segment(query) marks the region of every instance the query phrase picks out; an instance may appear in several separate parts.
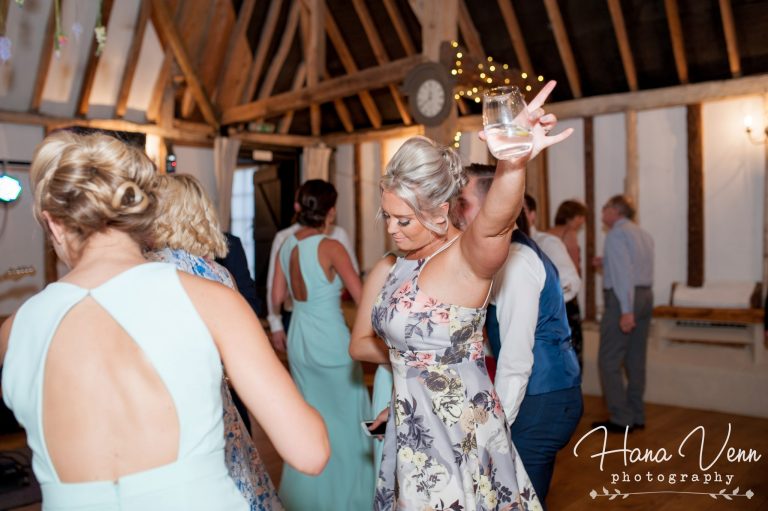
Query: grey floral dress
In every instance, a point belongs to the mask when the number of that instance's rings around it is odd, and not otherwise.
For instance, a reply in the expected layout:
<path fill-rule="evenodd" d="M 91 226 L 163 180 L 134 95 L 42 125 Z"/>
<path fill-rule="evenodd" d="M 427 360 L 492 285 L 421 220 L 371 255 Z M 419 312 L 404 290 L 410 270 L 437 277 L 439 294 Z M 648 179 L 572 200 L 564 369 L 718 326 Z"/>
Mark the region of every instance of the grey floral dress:
<path fill-rule="evenodd" d="M 424 294 L 418 287 L 418 276 L 429 259 L 409 260 L 399 258 L 393 267 L 373 308 L 372 323 L 377 333 L 388 344 L 394 379 L 394 393 L 385 437 L 384 452 L 375 495 L 374 510 L 443 511 L 475 511 L 540 510 L 541 506 L 523 466 L 511 442 L 500 401 L 489 379 L 484 360 L 482 330 L 485 318 L 485 308 L 470 308 L 440 302 Z"/>

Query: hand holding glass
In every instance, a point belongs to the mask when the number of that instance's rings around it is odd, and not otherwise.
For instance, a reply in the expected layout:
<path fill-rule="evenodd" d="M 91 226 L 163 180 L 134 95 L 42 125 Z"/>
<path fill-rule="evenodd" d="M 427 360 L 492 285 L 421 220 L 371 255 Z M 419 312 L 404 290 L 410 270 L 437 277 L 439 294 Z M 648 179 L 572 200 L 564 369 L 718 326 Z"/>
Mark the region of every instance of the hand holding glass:
<path fill-rule="evenodd" d="M 527 106 L 519 89 L 513 86 L 495 87 L 485 92 L 483 99 L 483 124 L 489 150 L 497 159 L 504 160 L 517 158 L 526 154 L 532 150 L 533 142 L 532 129 L 528 114 Z"/>

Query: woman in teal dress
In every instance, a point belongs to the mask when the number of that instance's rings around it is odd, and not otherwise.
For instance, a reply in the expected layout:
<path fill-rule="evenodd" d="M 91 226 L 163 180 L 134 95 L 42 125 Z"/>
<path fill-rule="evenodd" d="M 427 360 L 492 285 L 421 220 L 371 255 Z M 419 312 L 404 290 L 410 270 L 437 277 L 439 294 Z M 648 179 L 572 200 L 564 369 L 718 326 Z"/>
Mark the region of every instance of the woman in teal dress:
<path fill-rule="evenodd" d="M 360 422 L 371 418 L 370 400 L 363 379 L 361 366 L 349 357 L 349 333 L 340 306 L 340 295 L 345 285 L 356 304 L 360 299 L 361 283 L 343 246 L 325 235 L 335 216 L 336 191 L 331 184 L 321 180 L 309 180 L 300 188 L 298 222 L 302 227 L 284 243 L 280 250 L 273 284 L 273 303 L 279 307 L 289 292 L 293 301 L 293 312 L 287 338 L 287 351 L 291 373 L 305 400 L 320 412 L 328 428 L 332 453 L 331 458 L 323 473 L 316 477 L 308 477 L 285 465 L 278 494 L 288 511 L 358 511 L 371 509 L 374 484 L 372 454 L 372 439 L 363 432 Z"/>

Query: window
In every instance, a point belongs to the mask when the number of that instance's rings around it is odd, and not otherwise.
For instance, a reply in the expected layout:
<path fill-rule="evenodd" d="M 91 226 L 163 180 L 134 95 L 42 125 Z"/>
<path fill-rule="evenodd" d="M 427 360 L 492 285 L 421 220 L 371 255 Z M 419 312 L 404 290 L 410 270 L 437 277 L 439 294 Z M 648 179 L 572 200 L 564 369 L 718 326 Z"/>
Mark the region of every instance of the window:
<path fill-rule="evenodd" d="M 231 209 L 231 221 L 230 232 L 240 238 L 245 252 L 251 277 L 255 276 L 255 244 L 253 236 L 254 202 L 254 191 L 253 176 L 258 167 L 236 169 L 233 177 Z"/>

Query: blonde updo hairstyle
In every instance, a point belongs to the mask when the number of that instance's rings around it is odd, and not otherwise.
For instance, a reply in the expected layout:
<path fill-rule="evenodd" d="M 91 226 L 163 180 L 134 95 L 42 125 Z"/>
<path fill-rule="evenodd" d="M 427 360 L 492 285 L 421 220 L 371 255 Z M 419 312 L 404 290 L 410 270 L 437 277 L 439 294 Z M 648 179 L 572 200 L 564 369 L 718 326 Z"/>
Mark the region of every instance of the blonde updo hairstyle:
<path fill-rule="evenodd" d="M 448 222 L 456 220 L 456 204 L 462 187 L 466 184 L 467 180 L 459 155 L 450 147 L 440 145 L 428 138 L 417 136 L 409 139 L 400 147 L 388 164 L 380 185 L 381 190 L 392 193 L 408 204 L 421 224 L 438 235 L 444 235 L 448 229 Z M 444 215 L 446 222 L 437 224 L 432 218 Z M 444 203 L 448 203 L 449 207 L 447 215 L 439 208 Z"/>
<path fill-rule="evenodd" d="M 219 258 L 226 256 L 228 249 L 226 239 L 221 231 L 218 216 L 212 203 L 199 181 L 193 176 L 186 174 L 174 174 L 170 175 L 157 175 L 156 190 L 159 202 L 159 209 L 155 229 L 155 249 L 171 248 L 183 250 L 198 257 Z"/>
<path fill-rule="evenodd" d="M 152 237 L 157 201 L 152 189 L 156 168 L 141 150 L 103 133 L 81 134 L 63 130 L 49 135 L 36 149 L 30 169 L 30 177 L 34 198 L 34 215 L 47 232 L 47 226 L 42 213 L 46 212 L 74 236 L 75 246 L 70 248 L 78 258 L 86 242 L 93 234 L 113 229 L 126 233 L 142 247 L 147 245 Z"/>

